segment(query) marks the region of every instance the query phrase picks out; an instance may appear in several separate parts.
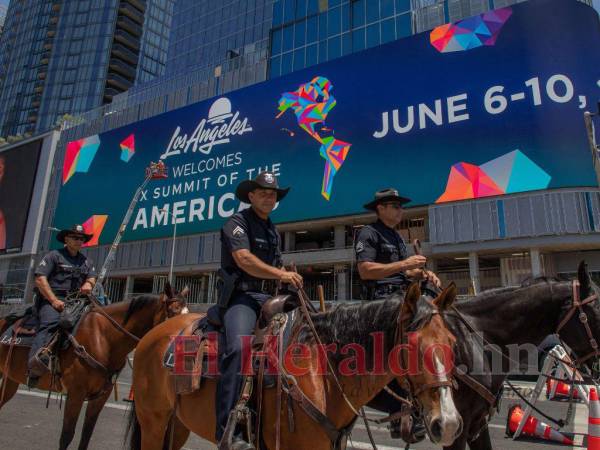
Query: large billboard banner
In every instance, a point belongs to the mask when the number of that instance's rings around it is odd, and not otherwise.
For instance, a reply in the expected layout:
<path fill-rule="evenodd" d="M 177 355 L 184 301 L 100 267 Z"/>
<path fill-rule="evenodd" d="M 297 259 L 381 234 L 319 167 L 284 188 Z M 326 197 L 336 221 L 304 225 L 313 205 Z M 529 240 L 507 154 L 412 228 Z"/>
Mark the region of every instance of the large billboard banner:
<path fill-rule="evenodd" d="M 577 1 L 534 0 L 442 26 L 427 32 L 338 59 L 68 144 L 63 164 L 62 185 L 54 225 L 60 227 L 82 222 L 94 235 L 94 245 L 112 242 L 133 194 L 144 178 L 144 168 L 152 161 L 163 161 L 169 169 L 169 179 L 152 181 L 143 192 L 124 239 L 135 240 L 170 236 L 173 221 L 177 221 L 179 235 L 216 230 L 241 206 L 233 194 L 238 183 L 268 169 L 280 176 L 280 185 L 292 187 L 290 193 L 272 214 L 277 223 L 357 214 L 376 189 L 394 186 L 411 199 L 414 206 L 551 188 L 597 185 L 583 122 L 583 110 L 594 109 L 600 95 L 600 23 L 594 10 Z"/>
<path fill-rule="evenodd" d="M 36 140 L 5 151 L 0 151 L 0 254 L 20 252 L 22 245 L 27 223 L 27 219 L 34 186 L 42 142 L 42 140 Z"/>

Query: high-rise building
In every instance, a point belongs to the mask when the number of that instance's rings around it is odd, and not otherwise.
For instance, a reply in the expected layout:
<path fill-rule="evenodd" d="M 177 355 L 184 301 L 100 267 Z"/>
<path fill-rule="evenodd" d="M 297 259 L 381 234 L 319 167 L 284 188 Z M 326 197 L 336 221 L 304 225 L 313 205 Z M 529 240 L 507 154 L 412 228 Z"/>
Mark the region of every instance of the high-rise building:
<path fill-rule="evenodd" d="M 4 136 L 48 130 L 65 114 L 76 115 L 111 101 L 114 96 L 129 89 L 139 79 L 144 81 L 163 73 L 174 0 L 104 0 L 100 1 L 80 0 L 73 2 L 58 0 L 20 0 L 10 2 L 4 34 L 0 39 L 0 135 Z"/>
<path fill-rule="evenodd" d="M 491 9 L 502 8 L 523 0 L 316 0 L 276 0 L 273 6 L 273 26 L 271 32 L 269 78 L 281 75 L 358 51 L 373 47 L 417 33 L 432 29 L 440 25 L 483 13 Z M 586 4 L 591 5 L 591 0 L 582 0 Z"/>
<path fill-rule="evenodd" d="M 3 5 L 0 5 L 0 33 L 2 32 L 6 18 L 7 12 L 7 7 Z"/>

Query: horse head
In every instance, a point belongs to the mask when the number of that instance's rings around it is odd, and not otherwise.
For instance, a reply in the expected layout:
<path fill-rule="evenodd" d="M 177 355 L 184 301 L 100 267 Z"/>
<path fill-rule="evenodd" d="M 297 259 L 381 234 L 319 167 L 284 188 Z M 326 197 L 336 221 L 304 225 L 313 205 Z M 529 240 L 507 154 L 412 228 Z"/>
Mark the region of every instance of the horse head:
<path fill-rule="evenodd" d="M 600 289 L 592 280 L 588 272 L 586 263 L 582 261 L 578 268 L 578 279 L 572 281 L 571 288 L 563 302 L 562 312 L 557 329 L 557 334 L 571 349 L 577 356 L 576 365 L 584 364 L 591 370 L 597 371 L 597 367 L 593 367 L 600 361 L 600 352 L 598 342 L 600 342 Z"/>
<path fill-rule="evenodd" d="M 187 305 L 187 298 L 189 294 L 189 289 L 187 286 L 180 292 L 173 289 L 170 283 L 166 281 L 164 291 L 160 297 L 161 307 L 155 318 L 155 325 L 167 319 L 181 314 L 185 314 L 189 312 Z"/>
<path fill-rule="evenodd" d="M 440 293 L 431 302 L 431 296 L 423 294 L 418 284 L 414 282 L 407 291 L 400 313 L 400 329 L 403 336 L 399 337 L 401 346 L 408 350 L 401 358 L 404 362 L 409 361 L 404 367 L 408 370 L 407 379 L 413 401 L 422 415 L 431 440 L 435 445 L 450 446 L 462 431 L 462 419 L 455 406 L 452 395 L 453 380 L 450 373 L 453 368 L 455 338 L 446 325 L 442 315 L 452 304 L 456 298 L 457 292 L 456 287 L 453 283 Z"/>

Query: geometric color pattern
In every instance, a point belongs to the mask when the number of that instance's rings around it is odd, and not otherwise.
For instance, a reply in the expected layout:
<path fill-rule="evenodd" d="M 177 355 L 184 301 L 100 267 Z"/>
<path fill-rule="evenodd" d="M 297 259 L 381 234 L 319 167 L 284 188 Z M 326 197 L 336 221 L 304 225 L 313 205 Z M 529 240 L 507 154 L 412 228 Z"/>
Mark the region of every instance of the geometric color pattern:
<path fill-rule="evenodd" d="M 81 173 L 87 173 L 92 162 L 100 145 L 100 140 L 98 134 L 90 137 L 67 143 L 67 148 L 63 165 L 63 186 L 76 172 Z"/>
<path fill-rule="evenodd" d="M 320 154 L 325 160 L 325 168 L 322 183 L 321 194 L 326 200 L 330 200 L 333 184 L 333 179 L 345 160 L 352 144 L 339 140 L 331 136 L 321 136 L 322 131 L 328 130 L 325 124 L 328 114 L 336 105 L 336 101 L 331 93 L 333 86 L 326 77 L 317 76 L 308 83 L 302 85 L 295 91 L 282 94 L 278 108 L 280 112 L 276 118 L 281 117 L 290 107 L 293 111 L 299 126 L 320 144 Z"/>
<path fill-rule="evenodd" d="M 108 219 L 108 215 L 93 215 L 86 221 L 82 225 L 86 234 L 90 234 L 93 236 L 91 240 L 84 244 L 83 247 L 95 246 L 98 245 L 99 238 Z"/>
<path fill-rule="evenodd" d="M 546 189 L 550 183 L 551 177 L 519 150 L 513 151 L 479 166 L 463 162 L 458 163 L 452 166 L 445 191 L 436 201 L 437 203 L 485 197 L 535 190 Z"/>
<path fill-rule="evenodd" d="M 493 46 L 497 39 L 503 26 L 512 14 L 512 9 L 509 7 L 500 9 L 489 11 L 480 15 L 467 18 L 455 23 L 442 25 L 435 28 L 430 34 L 430 44 L 440 52 L 443 53 L 466 51 L 483 46 Z"/>
<path fill-rule="evenodd" d="M 132 134 L 129 136 L 120 143 L 121 155 L 120 159 L 126 163 L 130 161 L 132 157 L 135 153 L 135 145 L 134 134 Z"/>

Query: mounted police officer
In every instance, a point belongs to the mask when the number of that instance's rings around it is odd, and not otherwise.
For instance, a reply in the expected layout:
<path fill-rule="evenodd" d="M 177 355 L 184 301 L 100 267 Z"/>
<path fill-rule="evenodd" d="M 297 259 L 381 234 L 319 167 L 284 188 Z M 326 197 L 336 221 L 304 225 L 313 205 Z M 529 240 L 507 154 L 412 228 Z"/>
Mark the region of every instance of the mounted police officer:
<path fill-rule="evenodd" d="M 298 288 L 302 286 L 302 277 L 294 272 L 288 272 L 283 268 L 280 247 L 281 239 L 269 216 L 276 204 L 287 195 L 289 188 L 283 189 L 279 188 L 276 176 L 270 172 L 262 172 L 253 180 L 247 180 L 240 183 L 236 190 L 236 198 L 252 206 L 235 214 L 227 221 L 221 231 L 221 282 L 219 302 L 223 312 L 223 322 L 225 330 L 225 349 L 220 364 L 220 375 L 216 392 L 217 412 L 217 426 L 216 435 L 217 441 L 221 440 L 231 412 L 238 401 L 242 390 L 242 335 L 252 335 L 261 306 L 273 293 L 276 281 L 292 285 Z M 255 448 L 243 439 L 242 434 L 236 430 L 231 447 L 234 450 L 250 450 Z"/>
<path fill-rule="evenodd" d="M 355 246 L 356 257 L 359 274 L 363 285 L 364 299 L 379 299 L 387 297 L 399 288 L 405 287 L 409 283 L 415 279 L 420 279 L 425 276 L 431 279 L 435 284 L 439 285 L 439 279 L 431 271 L 423 271 L 427 260 L 423 255 L 415 255 L 408 257 L 406 245 L 403 239 L 396 230 L 402 219 L 403 213 L 403 206 L 412 200 L 399 195 L 397 190 L 390 188 L 375 192 L 374 200 L 364 205 L 365 209 L 376 212 L 377 221 L 362 228 L 358 235 Z"/>
<path fill-rule="evenodd" d="M 405 242 L 396 229 L 402 220 L 403 212 L 403 206 L 412 200 L 399 195 L 397 189 L 388 188 L 376 192 L 372 201 L 364 205 L 365 209 L 376 212 L 377 221 L 362 228 L 356 240 L 355 251 L 358 269 L 363 289 L 363 299 L 368 300 L 387 298 L 397 290 L 406 288 L 411 281 L 422 279 L 426 277 L 439 286 L 440 282 L 436 275 L 424 269 L 427 259 L 421 255 L 408 256 Z M 397 412 L 393 409 L 398 409 L 398 403 L 388 392 L 382 392 L 373 399 L 370 406 L 386 410 L 390 413 Z M 411 443 L 421 441 L 425 436 L 425 429 L 422 419 L 413 416 L 413 427 L 411 431 Z M 399 437 L 400 421 L 392 421 L 390 429 L 393 437 Z M 389 387 L 397 393 L 406 398 L 406 394 L 395 381 Z"/>
<path fill-rule="evenodd" d="M 80 252 L 81 246 L 93 237 L 85 233 L 82 225 L 75 225 L 70 229 L 65 229 L 60 231 L 57 236 L 57 240 L 65 245 L 62 249 L 50 251 L 41 261 L 35 271 L 35 282 L 36 286 L 34 306 L 39 322 L 38 328 L 29 353 L 29 386 L 35 386 L 40 378 L 48 369 L 49 357 L 47 352 L 43 352 L 43 347 L 47 346 L 53 334 L 57 330 L 60 314 L 65 306 L 64 299 L 70 294 L 78 292 L 85 294 L 90 294 L 95 284 L 96 270 L 92 261 Z"/>

